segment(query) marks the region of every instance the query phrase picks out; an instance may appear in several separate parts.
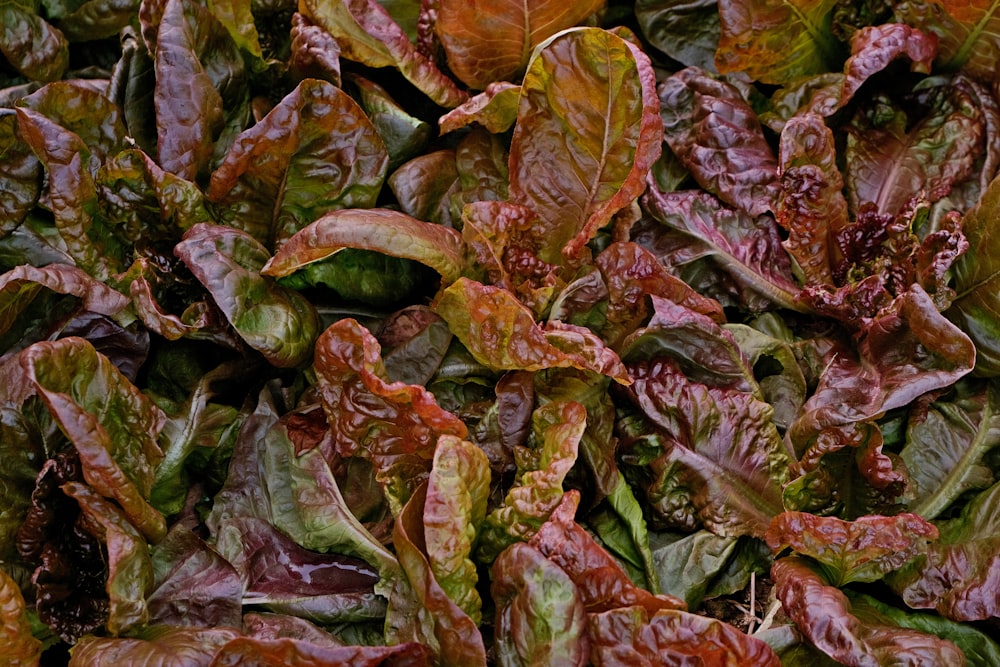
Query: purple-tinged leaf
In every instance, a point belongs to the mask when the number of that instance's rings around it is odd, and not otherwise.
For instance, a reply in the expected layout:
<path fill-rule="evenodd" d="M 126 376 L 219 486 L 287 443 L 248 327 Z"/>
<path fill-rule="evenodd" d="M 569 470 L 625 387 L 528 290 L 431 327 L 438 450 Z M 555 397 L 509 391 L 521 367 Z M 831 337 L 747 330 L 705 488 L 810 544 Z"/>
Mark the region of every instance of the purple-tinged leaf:
<path fill-rule="evenodd" d="M 717 0 L 636 0 L 634 10 L 643 35 L 651 45 L 686 66 L 696 66 L 713 72 L 715 68 L 714 60 L 720 36 L 720 24 Z"/>
<path fill-rule="evenodd" d="M 476 123 L 482 126 L 490 133 L 497 134 L 505 132 L 513 126 L 516 120 L 521 90 L 520 85 L 504 81 L 497 81 L 487 85 L 485 90 L 444 115 L 439 120 L 440 133 L 445 134 Z"/>
<path fill-rule="evenodd" d="M 558 266 L 579 256 L 584 247 L 611 218 L 643 192 L 646 175 L 661 153 L 662 137 L 653 69 L 647 56 L 629 42 L 601 29 L 577 29 L 559 34 L 543 44 L 530 63 L 522 85 L 517 121 L 511 141 L 510 166 L 510 201 L 531 208 L 540 218 L 538 258 Z"/>
<path fill-rule="evenodd" d="M 361 559 L 337 554 L 321 554 L 304 549 L 265 520 L 248 517 L 236 517 L 224 522 L 217 537 L 216 548 L 236 569 L 242 580 L 244 588 L 243 605 L 260 605 L 270 610 L 302 617 L 321 624 L 375 620 L 385 615 L 385 601 L 373 591 L 379 575 Z"/>
<path fill-rule="evenodd" d="M 346 319 L 335 323 L 322 334 L 316 344 L 316 370 L 320 393 L 337 453 L 344 457 L 359 456 L 369 459 L 374 467 L 376 478 L 383 487 L 394 514 L 398 514 L 412 493 L 429 475 L 437 439 L 444 434 L 465 438 L 468 432 L 463 422 L 439 406 L 431 393 L 421 386 L 386 382 L 378 342 L 354 320 Z"/>
<path fill-rule="evenodd" d="M 197 224 L 186 232 L 174 252 L 209 292 L 216 303 L 244 341 L 262 354 L 272 364 L 279 367 L 294 367 L 309 359 L 320 325 L 319 318 L 312 304 L 296 291 L 274 284 L 273 280 L 260 274 L 269 257 L 265 248 L 245 232 L 221 225 Z"/>
<path fill-rule="evenodd" d="M 600 667 L 611 667 L 617 665 L 711 665 L 721 667 L 780 667 L 781 662 L 770 646 L 761 640 L 743 633 L 733 626 L 722 621 L 705 616 L 677 610 L 666 610 L 653 613 L 639 605 L 589 614 L 588 629 L 591 642 L 590 664 Z"/>
<path fill-rule="evenodd" d="M 956 185 L 971 175 L 974 161 L 983 149 L 984 120 L 982 114 L 968 94 L 953 86 L 939 86 L 910 97 L 907 110 L 897 107 L 887 100 L 859 111 L 847 128 L 847 144 L 845 149 L 847 190 L 851 207 L 856 215 L 864 203 L 874 203 L 881 214 L 897 215 L 912 197 L 922 196 L 932 203 L 944 196 Z"/>
<path fill-rule="evenodd" d="M 306 78 L 259 122 L 238 136 L 219 166 L 212 174 L 206 198 L 214 204 L 220 221 L 247 232 L 267 247 L 278 247 L 299 230 L 333 209 L 370 208 L 374 205 L 385 174 L 388 156 L 375 128 L 350 96 L 327 82 Z"/>
<path fill-rule="evenodd" d="M 223 99 L 198 56 L 200 46 L 210 39 L 215 42 L 213 33 L 225 29 L 213 19 L 207 8 L 195 6 L 188 0 L 166 0 L 162 7 L 162 16 L 157 27 L 154 63 L 156 78 L 154 95 L 157 123 L 157 160 L 163 169 L 192 182 L 208 175 L 215 141 L 224 127 Z"/>
<path fill-rule="evenodd" d="M 810 113 L 794 117 L 785 124 L 781 134 L 779 153 L 781 192 L 775 207 L 776 220 L 787 230 L 788 238 L 781 243 L 792 258 L 805 284 L 833 285 L 833 267 L 838 266 L 841 260 L 838 247 L 832 242 L 835 234 L 849 223 L 847 203 L 842 193 L 843 181 L 838 165 L 833 133 L 818 115 Z"/>
<path fill-rule="evenodd" d="M 23 666 L 38 665 L 42 650 L 42 643 L 32 635 L 25 602 L 17 583 L 0 568 L 0 643 L 4 648 L 5 660 L 12 666 Z"/>
<path fill-rule="evenodd" d="M 451 330 L 480 363 L 497 370 L 539 370 L 547 368 L 570 367 L 589 370 L 606 375 L 623 384 L 629 384 L 628 376 L 617 355 L 592 333 L 581 327 L 552 322 L 543 327 L 535 323 L 532 313 L 509 292 L 503 289 L 481 284 L 466 278 L 461 278 L 439 294 L 433 305 L 434 310 L 447 321 Z"/>
<path fill-rule="evenodd" d="M 415 219 L 401 212 L 387 209 L 348 209 L 329 212 L 297 233 L 281 247 L 262 269 L 264 275 L 280 278 L 286 276 L 307 265 L 327 258 L 346 248 L 353 248 L 374 251 L 390 256 L 418 261 L 438 271 L 446 283 L 454 282 L 461 273 L 464 264 L 462 243 L 457 232 L 449 228 Z"/>
<path fill-rule="evenodd" d="M 565 572 L 577 587 L 588 615 L 625 607 L 639 607 L 651 614 L 664 610 L 685 610 L 685 602 L 672 596 L 661 594 L 655 595 L 633 583 L 619 564 L 594 538 L 591 534 L 573 519 L 581 496 L 577 491 L 568 491 L 528 544 Z"/>
<path fill-rule="evenodd" d="M 791 265 L 774 221 L 767 216 L 753 217 L 724 207 L 718 199 L 706 193 L 695 191 L 664 193 L 650 187 L 642 198 L 643 206 L 657 222 L 639 223 L 633 230 L 633 240 L 644 246 L 700 293 L 717 299 L 725 305 L 735 304 L 753 311 L 766 310 L 776 305 L 793 310 L 804 311 L 808 309 L 797 299 L 799 290 L 792 277 Z"/>
<path fill-rule="evenodd" d="M 97 90 L 73 81 L 60 81 L 51 83 L 19 101 L 18 106 L 29 109 L 43 115 L 64 129 L 80 137 L 92 155 L 102 163 L 125 148 L 126 129 L 121 111 L 111 100 Z"/>
<path fill-rule="evenodd" d="M 756 115 L 737 89 L 731 84 L 714 78 L 699 68 L 689 67 L 669 77 L 659 85 L 660 115 L 663 121 L 666 143 L 703 188 L 728 204 L 754 217 L 773 209 L 775 199 L 779 192 L 778 165 L 772 150 L 766 140 Z"/>
<path fill-rule="evenodd" d="M 84 479 L 98 493 L 119 503 L 130 521 L 153 543 L 166 534 L 165 518 L 148 503 L 156 468 L 163 455 L 156 441 L 166 417 L 152 402 L 124 377 L 112 363 L 84 339 L 71 337 L 52 342 L 36 343 L 23 353 L 22 363 L 31 381 L 80 456 Z"/>
<path fill-rule="evenodd" d="M 842 345 L 835 346 L 826 356 L 827 364 L 815 391 L 803 408 L 803 412 L 787 433 L 798 452 L 823 429 L 872 419 L 881 413 L 908 404 L 922 394 L 946 387 L 972 370 L 977 352 L 970 339 L 940 314 L 927 294 L 916 284 L 910 290 L 896 298 L 890 305 L 866 320 L 857 336 L 854 351 Z"/>
<path fill-rule="evenodd" d="M 780 559 L 772 566 L 771 575 L 775 583 L 776 596 L 801 633 L 816 647 L 839 663 L 853 667 L 885 667 L 904 664 L 931 667 L 935 665 L 965 665 L 965 657 L 959 648 L 949 641 L 941 639 L 933 635 L 892 625 L 866 623 L 852 613 L 852 604 L 843 592 L 827 583 L 811 564 L 804 558 L 792 556 Z"/>
<path fill-rule="evenodd" d="M 28 307 L 43 288 L 59 294 L 70 295 L 81 299 L 81 305 L 85 310 L 114 317 L 128 305 L 128 301 L 122 294 L 91 277 L 76 267 L 60 264 L 51 264 L 40 268 L 29 265 L 21 265 L 0 276 L 0 334 L 5 333 Z"/>
<path fill-rule="evenodd" d="M 904 55 L 911 60 L 910 70 L 926 74 L 931 71 L 932 62 L 937 55 L 938 37 L 932 32 L 925 32 L 903 24 L 886 24 L 877 26 L 866 26 L 854 34 L 851 44 L 852 54 L 844 66 L 845 79 L 841 93 L 840 107 L 846 104 L 854 95 L 864 82 L 874 74 L 884 69 L 895 59 Z"/>
<path fill-rule="evenodd" d="M 62 486 L 63 491 L 79 503 L 83 527 L 106 546 L 108 574 L 106 588 L 109 600 L 109 614 L 105 627 L 114 637 L 146 624 L 149 618 L 146 598 L 153 586 L 153 569 L 145 539 L 132 524 L 123 512 L 103 498 L 89 486 L 76 482 L 70 482 Z"/>
<path fill-rule="evenodd" d="M 310 642 L 286 638 L 268 640 L 245 637 L 237 637 L 222 647 L 207 667 L 322 667 L 330 665 L 349 665 L 353 667 L 429 667 L 431 663 L 426 646 L 415 643 L 406 643 L 389 646 L 352 646 L 334 647 L 316 646 Z"/>
<path fill-rule="evenodd" d="M 557 0 L 498 0 L 486 5 L 471 4 L 461 0 L 438 0 L 435 28 L 448 62 L 449 68 L 463 83 L 476 90 L 484 90 L 493 82 L 515 80 L 522 75 L 533 49 L 558 32 L 581 23 L 604 6 L 604 0 L 585 0 L 581 2 L 568 3 Z"/>
<path fill-rule="evenodd" d="M 791 460 L 771 418 L 772 407 L 748 392 L 737 389 L 714 387 L 689 380 L 670 358 L 664 357 L 628 366 L 635 383 L 627 391 L 647 418 L 664 434 L 665 443 L 650 469 L 658 474 L 647 492 L 653 502 L 678 494 L 687 495 L 700 520 L 715 533 L 724 536 L 763 535 L 772 518 L 782 511 L 781 490 L 786 481 Z"/>
<path fill-rule="evenodd" d="M 160 626 L 143 629 L 139 637 L 121 638 L 96 637 L 92 635 L 84 637 L 72 648 L 69 667 L 112 667 L 125 664 L 141 664 L 147 667 L 209 667 L 213 658 L 225 644 L 240 636 L 239 629 L 226 627 L 201 628 Z"/>
<path fill-rule="evenodd" d="M 62 77 L 69 64 L 69 45 L 63 33 L 51 25 L 35 12 L 34 2 L 20 0 L 4 3 L 0 8 L 0 52 L 7 62 L 27 78 L 37 81 L 56 81 Z"/>
<path fill-rule="evenodd" d="M 84 42 L 118 37 L 121 30 L 130 24 L 140 4 L 138 0 L 90 0 L 82 3 L 67 3 L 72 5 L 72 10 L 59 18 L 59 28 L 70 42 Z"/>
<path fill-rule="evenodd" d="M 427 646 L 433 655 L 435 664 L 448 665 L 486 665 L 486 654 L 482 636 L 476 624 L 448 595 L 436 579 L 426 553 L 423 521 L 425 504 L 426 486 L 421 486 L 413 494 L 397 517 L 393 532 L 393 542 L 405 576 L 399 579 L 391 596 L 385 624 L 386 639 L 389 644 L 416 642 Z"/>
<path fill-rule="evenodd" d="M 623 357 L 629 362 L 647 361 L 662 357 L 668 357 L 692 380 L 712 387 L 754 393 L 757 389 L 752 370 L 731 334 L 706 315 L 664 298 L 652 296 L 653 315 L 644 327 L 635 329 L 623 343 Z"/>
<path fill-rule="evenodd" d="M 451 108 L 463 103 L 468 96 L 456 84 L 437 68 L 431 60 L 419 53 L 406 34 L 383 7 L 374 0 L 300 0 L 299 10 L 305 17 L 331 34 L 340 46 L 342 58 L 376 68 L 389 67 L 399 70 L 411 83 L 440 106 Z"/>
<path fill-rule="evenodd" d="M 549 560 L 540 552 L 524 543 L 516 543 L 500 554 L 491 568 L 491 594 L 496 606 L 495 633 L 495 649 L 499 664 L 515 667 L 542 663 L 549 665 L 582 666 L 588 663 L 590 649 L 587 633 L 587 617 L 580 593 L 573 581 L 560 567 Z"/>
<path fill-rule="evenodd" d="M 906 513 L 894 516 L 864 516 L 852 521 L 800 512 L 784 512 L 773 519 L 765 535 L 768 545 L 776 556 L 787 547 L 802 556 L 808 556 L 818 561 L 827 581 L 838 587 L 857 581 L 869 582 L 879 580 L 886 574 L 901 567 L 926 550 L 929 541 L 938 539 L 938 531 L 934 526 L 917 515 Z"/>
<path fill-rule="evenodd" d="M 889 577 L 888 582 L 910 607 L 921 609 L 935 608 L 940 614 L 957 621 L 976 621 L 994 618 L 1000 615 L 1000 484 L 995 484 L 963 507 L 961 515 L 953 519 L 937 523 L 941 539 L 928 547 L 926 553 Z"/>
<path fill-rule="evenodd" d="M 203 627 L 239 627 L 242 621 L 243 582 L 233 566 L 184 525 L 179 523 L 173 526 L 165 538 L 151 550 L 151 561 L 155 577 L 147 597 L 150 625 Z"/>
<path fill-rule="evenodd" d="M 772 84 L 784 84 L 798 77 L 815 75 L 839 69 L 842 61 L 841 46 L 829 28 L 831 13 L 837 4 L 836 0 L 804 0 L 796 2 L 785 0 L 720 0 L 719 7 L 721 33 L 715 63 L 721 73 L 744 72 L 755 80 Z"/>
<path fill-rule="evenodd" d="M 311 22 L 304 16 L 296 12 L 293 16 L 290 34 L 291 44 L 290 48 L 289 71 L 297 79 L 315 78 L 324 80 L 338 87 L 341 85 L 340 48 L 336 40 L 327 31 Z"/>
<path fill-rule="evenodd" d="M 624 337 L 638 328 L 649 315 L 648 297 L 665 300 L 678 304 L 703 315 L 715 323 L 720 323 L 726 320 L 721 305 L 716 301 L 702 296 L 677 277 L 669 273 L 653 254 L 639 245 L 631 242 L 618 242 L 610 245 L 593 260 L 601 272 L 608 291 L 607 324 L 601 331 L 602 337 L 616 348 Z"/>
<path fill-rule="evenodd" d="M 403 212 L 414 218 L 450 227 L 454 226 L 451 216 L 451 199 L 458 192 L 459 186 L 455 151 L 449 149 L 442 149 L 417 156 L 400 165 L 388 179 L 388 184 Z"/>
<path fill-rule="evenodd" d="M 532 432 L 525 446 L 514 448 L 517 475 L 502 504 L 487 516 L 480 530 L 478 556 L 483 562 L 491 562 L 508 546 L 519 541 L 526 541 L 531 538 L 559 504 L 563 496 L 563 483 L 567 474 L 577 461 L 579 446 L 586 424 L 586 409 L 579 403 L 566 401 L 548 403 L 536 409 L 532 415 Z"/>
<path fill-rule="evenodd" d="M 389 172 L 393 171 L 406 160 L 416 156 L 426 149 L 434 135 L 433 124 L 413 115 L 397 101 L 386 88 L 364 77 L 353 74 L 348 79 L 349 89 L 381 137 L 389 157 Z"/>
<path fill-rule="evenodd" d="M 120 268 L 116 255 L 118 243 L 98 215 L 98 197 L 94 177 L 96 170 L 96 158 L 78 135 L 65 129 L 38 112 L 25 108 L 17 108 L 19 130 L 47 171 L 49 186 L 49 203 L 55 219 L 56 226 L 69 254 L 80 267 L 100 280 L 106 280 Z"/>

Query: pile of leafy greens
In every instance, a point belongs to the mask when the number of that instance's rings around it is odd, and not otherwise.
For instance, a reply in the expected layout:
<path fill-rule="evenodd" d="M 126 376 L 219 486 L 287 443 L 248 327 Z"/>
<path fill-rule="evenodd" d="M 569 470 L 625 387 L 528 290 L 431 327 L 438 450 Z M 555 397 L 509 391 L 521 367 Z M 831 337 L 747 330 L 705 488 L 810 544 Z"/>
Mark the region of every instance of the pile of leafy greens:
<path fill-rule="evenodd" d="M 2 664 L 145 665 L 983 665 L 1000 665 L 1000 182 L 1000 4 L 995 0 L 636 0 L 491 0 L 9 0 L 0 4 L 0 657 Z"/>

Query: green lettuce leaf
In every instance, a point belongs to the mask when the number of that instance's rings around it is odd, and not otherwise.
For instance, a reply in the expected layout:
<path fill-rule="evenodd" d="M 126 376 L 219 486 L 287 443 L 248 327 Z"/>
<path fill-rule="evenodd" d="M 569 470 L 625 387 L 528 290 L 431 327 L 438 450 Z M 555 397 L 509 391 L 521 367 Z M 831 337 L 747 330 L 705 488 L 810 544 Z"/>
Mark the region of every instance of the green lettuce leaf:
<path fill-rule="evenodd" d="M 739 71 L 746 72 L 752 79 L 771 84 L 784 84 L 798 77 L 839 70 L 843 59 L 843 48 L 831 31 L 831 15 L 837 0 L 807 0 L 795 2 L 787 0 L 748 0 L 744 2 L 722 2 L 719 6 L 721 34 L 714 62 L 721 73 L 729 73 Z"/>
<path fill-rule="evenodd" d="M 498 664 L 514 667 L 519 665 L 548 664 L 583 665 L 589 657 L 585 608 L 579 592 L 573 581 L 560 567 L 549 560 L 540 552 L 524 543 L 516 543 L 502 552 L 493 565 L 491 571 L 491 594 L 496 605 L 495 646 Z"/>
<path fill-rule="evenodd" d="M 424 535 L 424 512 L 427 487 L 422 484 L 413 494 L 397 517 L 393 532 L 393 542 L 405 576 L 399 579 L 390 599 L 385 628 L 387 643 L 418 642 L 428 647 L 435 658 L 433 663 L 442 665 L 457 664 L 486 665 L 486 654 L 482 636 L 476 624 L 448 595 L 436 579 L 426 553 Z"/>
<path fill-rule="evenodd" d="M 24 219 L 34 207 L 41 192 L 41 164 L 29 146 L 19 135 L 16 111 L 11 110 L 0 110 L 0 149 L 5 157 L 0 167 L 0 185 L 6 195 L 0 201 L 0 238 L 12 232 Z"/>
<path fill-rule="evenodd" d="M 490 484 L 489 462 L 484 452 L 475 445 L 454 436 L 444 435 L 439 439 L 435 449 L 433 465 L 428 482 L 423 514 L 424 540 L 428 560 L 434 577 L 445 593 L 478 625 L 482 619 L 482 600 L 476 588 L 478 575 L 472 555 L 478 529 L 486 515 Z"/>
<path fill-rule="evenodd" d="M 589 0 L 568 5 L 555 0 L 537 0 L 528 7 L 513 0 L 502 0 L 483 7 L 471 5 L 461 0 L 443 0 L 438 3 L 435 29 L 445 53 L 449 68 L 461 81 L 473 89 L 484 90 L 492 82 L 517 80 L 523 73 L 532 50 L 545 40 L 560 31 L 578 24 L 604 6 L 603 0 Z"/>
<path fill-rule="evenodd" d="M 962 2 L 954 0 L 908 0 L 894 4 L 896 19 L 937 35 L 940 45 L 936 65 L 943 70 L 963 69 L 971 75 L 989 80 L 997 80 L 996 59 L 1000 53 L 1000 17 L 997 13 L 998 3 L 994 0 L 985 0 L 977 2 Z"/>
<path fill-rule="evenodd" d="M 191 228 L 175 248 L 175 253 L 207 289 L 216 303 L 244 341 L 262 354 L 270 363 L 280 367 L 294 367 L 309 359 L 321 323 L 312 304 L 297 292 L 277 285 L 259 273 L 269 259 L 267 249 L 245 232 L 221 225 L 199 224 Z"/>
<path fill-rule="evenodd" d="M 98 493 L 119 503 L 128 518 L 149 541 L 156 542 L 166 534 L 165 517 L 148 503 L 157 468 L 164 455 L 155 441 L 165 422 L 165 416 L 153 403 L 125 378 L 111 362 L 84 339 L 71 337 L 52 342 L 37 343 L 23 352 L 22 363 L 30 380 L 79 454 L 86 482 Z"/>
<path fill-rule="evenodd" d="M 994 181 L 986 190 L 978 204 L 963 217 L 962 230 L 969 242 L 969 250 L 954 263 L 954 287 L 956 294 L 951 306 L 946 312 L 947 317 L 964 331 L 976 345 L 976 370 L 978 374 L 993 376 L 1000 374 L 1000 331 L 997 324 L 1000 320 L 1000 275 L 995 266 L 998 254 L 995 248 L 1000 247 L 1000 237 L 993 222 L 995 211 L 1000 210 L 1000 182 Z"/>
<path fill-rule="evenodd" d="M 475 123 L 483 127 L 488 131 L 495 134 L 506 132 L 516 122 L 521 90 L 520 85 L 504 81 L 497 81 L 488 84 L 483 91 L 441 117 L 438 122 L 441 134 L 446 134 Z"/>
<path fill-rule="evenodd" d="M 386 89 L 373 81 L 360 76 L 350 76 L 349 82 L 359 104 L 381 137 L 389 156 L 388 168 L 391 173 L 405 161 L 419 154 L 422 150 L 426 149 L 434 134 L 431 124 L 413 115 L 396 101 Z"/>
<path fill-rule="evenodd" d="M 635 5 L 635 14 L 644 37 L 656 48 L 686 66 L 695 66 L 711 71 L 715 69 L 714 60 L 721 32 L 718 6 L 716 0 L 696 0 L 692 2 L 683 0 L 636 0 Z"/>
<path fill-rule="evenodd" d="M 589 532 L 573 519 L 580 501 L 579 492 L 572 490 L 566 492 L 548 518 L 528 542 L 529 546 L 536 550 L 564 571 L 577 587 L 586 610 L 590 615 L 623 607 L 639 607 L 651 614 L 664 610 L 684 610 L 685 602 L 670 595 L 654 594 L 634 584 L 616 560 L 604 550 Z"/>
<path fill-rule="evenodd" d="M 374 205 L 386 171 L 388 155 L 374 127 L 354 100 L 341 90 L 326 82 L 314 79 L 305 79 L 255 125 L 239 135 L 211 177 L 207 195 L 221 222 L 246 231 L 268 248 L 280 246 L 302 228 L 333 209 L 368 208 Z"/>
<path fill-rule="evenodd" d="M 517 477 L 506 495 L 502 506 L 489 513 L 480 529 L 478 559 L 490 563 L 509 545 L 530 539 L 539 529 L 559 503 L 563 495 L 563 481 L 577 459 L 579 443 L 586 425 L 586 409 L 576 402 L 552 402 L 537 408 L 532 416 L 532 434 L 526 446 L 515 448 L 514 454 L 517 466 Z"/>
<path fill-rule="evenodd" d="M 540 45 L 525 74 L 510 153 L 510 201 L 531 208 L 541 220 L 536 232 L 540 240 L 538 258 L 560 266 L 568 258 L 576 258 L 601 227 L 642 193 L 647 172 L 660 154 L 662 139 L 653 71 L 648 57 L 628 41 L 600 29 L 574 29 L 555 36 Z M 577 64 L 572 68 L 560 67 L 565 61 Z"/>

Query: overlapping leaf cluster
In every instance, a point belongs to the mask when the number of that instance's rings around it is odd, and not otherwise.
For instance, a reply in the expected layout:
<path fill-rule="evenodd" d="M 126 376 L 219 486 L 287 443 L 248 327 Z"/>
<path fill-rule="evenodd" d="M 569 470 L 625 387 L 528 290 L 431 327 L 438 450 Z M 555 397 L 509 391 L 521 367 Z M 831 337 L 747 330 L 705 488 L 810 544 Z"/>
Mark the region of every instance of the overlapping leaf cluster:
<path fill-rule="evenodd" d="M 16 0 L 0 5 L 0 638 L 7 663 L 210 665 L 800 665 L 998 665 L 999 576 L 1000 440 L 1000 232 L 1000 135 L 997 2 L 786 0 L 483 3 L 352 0 Z M 718 613 L 727 599 L 743 618 Z"/>

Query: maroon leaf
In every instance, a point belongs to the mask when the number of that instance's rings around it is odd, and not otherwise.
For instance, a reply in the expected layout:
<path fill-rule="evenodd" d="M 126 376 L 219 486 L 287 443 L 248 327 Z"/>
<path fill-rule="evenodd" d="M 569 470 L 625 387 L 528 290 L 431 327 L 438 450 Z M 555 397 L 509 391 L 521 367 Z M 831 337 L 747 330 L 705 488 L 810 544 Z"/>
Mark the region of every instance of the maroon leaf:
<path fill-rule="evenodd" d="M 702 187 L 732 206 L 754 217 L 772 209 L 779 190 L 777 161 L 763 134 L 756 115 L 734 86 L 716 79 L 697 67 L 689 67 L 667 78 L 658 86 L 666 143 Z"/>

